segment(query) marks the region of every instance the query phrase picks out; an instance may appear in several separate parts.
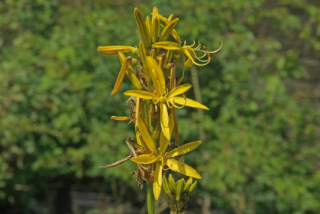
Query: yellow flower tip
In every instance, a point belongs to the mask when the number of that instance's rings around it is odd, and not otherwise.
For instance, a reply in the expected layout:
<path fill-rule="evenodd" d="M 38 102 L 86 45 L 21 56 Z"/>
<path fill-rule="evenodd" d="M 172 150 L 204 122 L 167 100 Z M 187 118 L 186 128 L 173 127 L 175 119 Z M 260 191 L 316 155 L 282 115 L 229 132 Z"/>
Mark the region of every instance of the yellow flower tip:
<path fill-rule="evenodd" d="M 112 116 L 111 119 L 119 121 L 123 121 L 130 120 L 130 117 L 124 116 Z"/>
<path fill-rule="evenodd" d="M 97 50 L 101 53 L 104 54 L 117 54 L 120 50 L 120 52 L 125 53 L 137 51 L 135 47 L 127 46 L 99 46 Z"/>

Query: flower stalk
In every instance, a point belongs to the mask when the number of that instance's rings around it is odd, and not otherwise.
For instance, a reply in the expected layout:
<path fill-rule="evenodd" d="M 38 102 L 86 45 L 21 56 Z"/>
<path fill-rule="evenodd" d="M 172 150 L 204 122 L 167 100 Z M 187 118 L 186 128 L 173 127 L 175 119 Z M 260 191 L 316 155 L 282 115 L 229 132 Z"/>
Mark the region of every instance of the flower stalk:
<path fill-rule="evenodd" d="M 201 141 L 190 142 L 181 145 L 176 111 L 181 108 L 188 107 L 210 110 L 204 105 L 187 97 L 183 94 L 193 86 L 187 83 L 182 84 L 186 67 L 193 65 L 202 66 L 207 65 L 211 60 L 211 55 L 216 53 L 221 49 L 210 51 L 199 43 L 195 48 L 195 43 L 187 46 L 185 41 L 181 47 L 181 40 L 175 28 L 178 24 L 180 18 L 175 18 L 173 14 L 167 18 L 159 14 L 158 8 L 153 8 L 150 19 L 149 15 L 144 19 L 139 9 L 135 8 L 134 13 L 141 40 L 138 47 L 126 46 L 99 46 L 97 50 L 103 54 L 118 54 L 122 65 L 111 94 L 114 95 L 121 91 L 121 85 L 127 75 L 135 88 L 123 93 L 129 97 L 127 104 L 131 114 L 125 116 L 113 116 L 112 119 L 119 121 L 128 121 L 133 122 L 136 134 L 134 138 L 128 137 L 126 142 L 129 149 L 129 156 L 113 164 L 102 166 L 102 168 L 114 167 L 130 159 L 137 164 L 136 174 L 138 187 L 142 188 L 144 180 L 147 184 L 147 201 L 148 213 L 154 213 L 154 200 L 158 200 L 163 188 L 169 198 L 175 193 L 167 194 L 168 190 L 164 187 L 166 180 L 163 176 L 166 171 L 171 170 L 192 178 L 201 179 L 200 173 L 180 159 L 187 153 L 195 149 L 200 145 Z M 176 185 L 181 193 L 174 195 L 177 213 L 181 213 L 185 208 L 186 199 L 190 197 L 190 192 L 183 190 L 186 181 L 179 180 L 178 182 L 170 185 Z M 184 60 L 180 66 L 180 59 Z M 124 54 L 132 54 L 127 56 Z"/>

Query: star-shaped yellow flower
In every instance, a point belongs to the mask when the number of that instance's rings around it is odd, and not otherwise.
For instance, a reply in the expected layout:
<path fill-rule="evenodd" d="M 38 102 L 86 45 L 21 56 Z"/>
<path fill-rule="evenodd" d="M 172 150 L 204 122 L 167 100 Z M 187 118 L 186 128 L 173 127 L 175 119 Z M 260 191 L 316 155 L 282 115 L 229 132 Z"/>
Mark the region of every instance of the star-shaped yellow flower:
<path fill-rule="evenodd" d="M 184 93 L 189 90 L 192 86 L 188 84 L 181 85 L 168 92 L 165 89 L 165 80 L 161 69 L 156 62 L 152 57 L 147 56 L 147 63 L 153 82 L 155 86 L 155 93 L 150 92 L 142 90 L 130 90 L 123 93 L 128 96 L 132 96 L 148 100 L 153 100 L 154 104 L 158 104 L 160 108 L 160 118 L 161 128 L 166 138 L 170 140 L 171 136 L 169 126 L 168 106 L 170 108 L 174 107 L 179 108 L 185 106 L 204 109 L 208 111 L 208 108 L 200 103 L 188 98 L 177 96 Z M 177 104 L 182 105 L 177 107 Z"/>
<path fill-rule="evenodd" d="M 196 141 L 185 144 L 174 149 L 168 152 L 166 150 L 169 144 L 169 139 L 168 141 L 162 132 L 160 138 L 160 145 L 159 150 L 156 149 L 153 141 L 149 133 L 146 128 L 141 119 L 140 119 L 138 124 L 138 128 L 140 131 L 144 142 L 151 152 L 147 154 L 142 154 L 136 157 L 131 158 L 132 161 L 141 164 L 148 164 L 155 163 L 155 169 L 153 185 L 154 195 L 157 201 L 161 193 L 162 179 L 162 171 L 166 166 L 172 170 L 178 172 L 187 176 L 200 179 L 201 177 L 194 168 L 188 165 L 183 162 L 173 159 L 173 158 L 187 153 L 193 150 L 198 147 L 201 143 L 201 141 Z"/>

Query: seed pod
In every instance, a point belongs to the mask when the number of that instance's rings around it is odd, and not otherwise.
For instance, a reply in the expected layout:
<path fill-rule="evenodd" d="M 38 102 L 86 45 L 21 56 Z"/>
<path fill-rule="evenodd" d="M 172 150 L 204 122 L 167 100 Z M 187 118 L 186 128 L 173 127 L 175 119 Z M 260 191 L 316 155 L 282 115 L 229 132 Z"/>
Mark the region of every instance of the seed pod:
<path fill-rule="evenodd" d="M 176 190 L 177 188 L 176 196 L 176 200 L 179 201 L 180 199 L 181 198 L 182 198 L 184 188 L 185 182 L 183 178 L 179 180 L 178 179 Z"/>

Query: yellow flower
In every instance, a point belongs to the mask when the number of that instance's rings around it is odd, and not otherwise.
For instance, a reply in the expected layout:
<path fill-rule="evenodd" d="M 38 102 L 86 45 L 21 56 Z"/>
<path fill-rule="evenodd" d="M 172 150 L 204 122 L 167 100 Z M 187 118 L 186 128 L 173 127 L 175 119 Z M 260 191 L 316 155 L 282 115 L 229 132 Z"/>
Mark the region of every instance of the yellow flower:
<path fill-rule="evenodd" d="M 148 154 L 142 154 L 136 157 L 130 158 L 133 162 L 141 164 L 148 164 L 155 163 L 155 170 L 153 184 L 154 196 L 157 201 L 161 193 L 162 179 L 162 171 L 166 166 L 172 170 L 178 172 L 187 176 L 200 179 L 201 177 L 195 169 L 188 165 L 183 162 L 173 159 L 173 158 L 187 153 L 197 148 L 201 143 L 201 141 L 196 141 L 185 144 L 174 149 L 168 152 L 166 152 L 169 142 L 161 132 L 160 139 L 160 146 L 159 151 L 155 150 L 153 141 L 149 133 L 146 129 L 142 131 L 145 127 L 141 129 L 141 125 L 144 126 L 143 122 L 140 120 L 138 126 L 142 136 L 145 143 L 149 147 L 152 152 Z"/>
<path fill-rule="evenodd" d="M 177 108 L 181 108 L 185 106 L 204 109 L 209 110 L 207 107 L 191 99 L 183 97 L 177 96 L 184 93 L 189 90 L 192 86 L 188 84 L 181 85 L 168 92 L 165 89 L 165 82 L 163 74 L 160 68 L 156 62 L 152 57 L 147 56 L 147 63 L 153 82 L 155 86 L 155 93 L 150 92 L 142 90 L 130 90 L 123 93 L 128 96 L 132 96 L 148 100 L 153 100 L 153 104 L 158 104 L 160 108 L 160 120 L 161 128 L 166 138 L 170 140 L 171 136 L 171 132 L 169 127 L 169 123 L 168 108 L 176 107 Z M 178 104 L 182 106 L 178 106 Z"/>
<path fill-rule="evenodd" d="M 208 51 L 206 47 L 204 45 L 202 50 L 202 46 L 199 41 L 197 48 L 193 46 L 195 46 L 195 42 L 191 45 L 186 45 L 186 41 L 185 41 L 183 46 L 181 47 L 179 43 L 168 41 L 164 41 L 166 42 L 158 42 L 153 44 L 152 47 L 155 48 L 159 48 L 167 50 L 174 50 L 181 51 L 184 55 L 184 65 L 186 66 L 190 66 L 194 64 L 198 66 L 204 66 L 208 64 L 211 60 L 210 54 L 213 54 L 219 51 L 222 47 L 222 44 L 217 50 L 213 51 Z M 197 55 L 197 52 L 199 52 L 203 55 L 199 56 Z M 188 59 L 186 62 L 185 59 L 185 55 Z M 207 59 L 204 60 L 204 59 L 207 55 Z"/>

